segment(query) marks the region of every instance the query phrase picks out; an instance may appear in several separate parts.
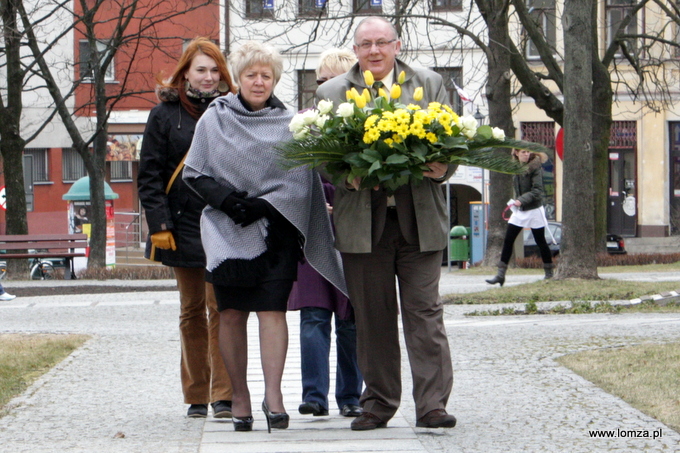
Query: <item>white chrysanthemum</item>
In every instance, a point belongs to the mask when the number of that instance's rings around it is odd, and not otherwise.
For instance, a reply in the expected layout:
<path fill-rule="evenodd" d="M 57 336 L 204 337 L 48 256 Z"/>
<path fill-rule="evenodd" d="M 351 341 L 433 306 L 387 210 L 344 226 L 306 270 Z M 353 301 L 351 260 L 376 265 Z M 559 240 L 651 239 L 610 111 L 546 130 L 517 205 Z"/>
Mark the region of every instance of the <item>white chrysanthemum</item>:
<path fill-rule="evenodd" d="M 294 133 L 298 132 L 305 126 L 302 114 L 296 114 L 294 116 L 289 124 L 289 130 Z"/>
<path fill-rule="evenodd" d="M 320 100 L 317 106 L 318 110 L 321 115 L 324 115 L 332 111 L 333 106 L 333 102 L 329 100 Z"/>
<path fill-rule="evenodd" d="M 492 129 L 492 135 L 494 139 L 500 140 L 504 140 L 505 136 L 505 135 L 504 131 L 501 128 L 495 127 L 493 128 Z"/>
<path fill-rule="evenodd" d="M 338 107 L 337 112 L 336 112 L 338 116 L 345 118 L 352 116 L 354 112 L 354 108 L 352 104 L 345 102 L 346 103 L 341 103 Z"/>
<path fill-rule="evenodd" d="M 325 114 L 323 114 L 318 117 L 315 123 L 318 128 L 323 128 L 325 124 L 329 119 L 329 116 Z"/>

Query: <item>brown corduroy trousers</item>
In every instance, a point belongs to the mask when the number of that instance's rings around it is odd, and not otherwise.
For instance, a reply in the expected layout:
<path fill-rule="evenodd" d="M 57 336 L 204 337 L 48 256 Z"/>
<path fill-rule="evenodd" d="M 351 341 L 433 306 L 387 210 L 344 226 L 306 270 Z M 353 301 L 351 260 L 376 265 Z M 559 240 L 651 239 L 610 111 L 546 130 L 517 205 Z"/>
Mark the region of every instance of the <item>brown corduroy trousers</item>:
<path fill-rule="evenodd" d="M 212 284 L 205 282 L 205 270 L 201 268 L 187 268 L 173 267 L 180 294 L 180 319 L 181 363 L 181 380 L 185 404 L 205 404 L 216 401 L 232 399 L 232 385 L 220 354 L 219 345 L 219 316 Z"/>

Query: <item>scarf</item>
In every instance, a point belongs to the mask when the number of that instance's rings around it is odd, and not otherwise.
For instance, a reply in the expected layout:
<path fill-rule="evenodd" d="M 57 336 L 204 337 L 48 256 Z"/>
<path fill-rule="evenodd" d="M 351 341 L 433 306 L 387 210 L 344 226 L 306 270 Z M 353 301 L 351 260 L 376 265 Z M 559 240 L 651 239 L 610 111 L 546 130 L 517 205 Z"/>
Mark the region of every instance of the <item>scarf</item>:
<path fill-rule="evenodd" d="M 283 108 L 268 106 L 256 112 L 247 110 L 233 93 L 215 100 L 197 123 L 192 144 L 186 159 L 184 173 L 185 177 L 209 176 L 229 190 L 248 192 L 248 197 L 259 197 L 265 199 L 297 229 L 304 239 L 304 256 L 312 267 L 341 291 L 347 294 L 339 253 L 333 247 L 334 240 L 320 176 L 305 166 L 286 171 L 281 161 L 282 155 L 274 146 L 293 137 L 287 127 L 293 114 Z M 211 272 L 226 260 L 253 260 L 267 252 L 268 219 L 263 218 L 245 228 L 235 224 L 232 219 L 220 210 L 207 205 L 201 219 L 202 244 L 206 253 L 206 269 Z"/>

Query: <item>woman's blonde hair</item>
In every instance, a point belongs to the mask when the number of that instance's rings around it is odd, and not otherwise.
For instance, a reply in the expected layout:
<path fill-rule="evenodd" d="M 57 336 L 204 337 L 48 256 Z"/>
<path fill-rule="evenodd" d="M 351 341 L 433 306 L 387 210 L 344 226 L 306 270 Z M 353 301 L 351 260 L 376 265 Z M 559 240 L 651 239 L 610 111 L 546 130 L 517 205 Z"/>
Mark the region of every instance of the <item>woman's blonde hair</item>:
<path fill-rule="evenodd" d="M 316 70 L 316 76 L 319 77 L 322 70 L 326 69 L 337 75 L 347 72 L 357 61 L 357 59 L 354 53 L 346 49 L 332 48 L 326 50 L 320 54 L 318 64 Z"/>
<path fill-rule="evenodd" d="M 283 60 L 279 52 L 273 47 L 269 45 L 254 41 L 247 41 L 228 57 L 235 79 L 239 80 L 242 73 L 247 69 L 257 64 L 266 65 L 272 69 L 274 80 L 274 88 L 279 81 L 283 71 Z"/>

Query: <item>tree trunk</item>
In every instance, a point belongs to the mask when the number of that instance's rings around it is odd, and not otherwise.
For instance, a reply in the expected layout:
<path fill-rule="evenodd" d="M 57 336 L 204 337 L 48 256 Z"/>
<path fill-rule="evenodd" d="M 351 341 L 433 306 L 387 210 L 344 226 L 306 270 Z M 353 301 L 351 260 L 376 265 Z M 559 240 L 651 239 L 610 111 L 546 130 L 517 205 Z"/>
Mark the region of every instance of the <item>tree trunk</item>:
<path fill-rule="evenodd" d="M 20 52 L 21 48 L 21 35 L 18 30 L 16 5 L 14 1 L 3 1 L 1 8 L 5 59 L 6 63 L 6 104 L 0 99 L 0 151 L 5 184 L 6 204 L 6 211 L 5 215 L 6 223 L 5 234 L 27 234 L 26 202 L 23 171 L 23 154 L 25 146 L 25 142 L 20 133 L 21 129 L 21 116 L 23 108 L 22 95 L 24 74 L 21 64 Z M 26 274 L 28 269 L 28 264 L 26 260 L 8 260 L 8 274 L 18 276 Z"/>
<path fill-rule="evenodd" d="M 594 151 L 593 159 L 594 179 L 594 212 L 595 226 L 594 247 L 597 252 L 606 252 L 607 217 L 608 187 L 609 183 L 608 152 L 612 121 L 612 85 L 610 72 L 600 59 L 596 47 L 594 47 L 592 60 L 593 68 L 593 113 L 592 136 Z M 592 32 L 593 42 L 597 42 L 597 2 L 593 2 Z"/>
<path fill-rule="evenodd" d="M 560 263 L 556 278 L 598 278 L 593 240 L 595 223 L 594 218 L 594 182 L 592 137 L 593 127 L 592 40 L 582 38 L 592 34 L 591 23 L 592 13 L 591 2 L 587 0 L 566 0 L 563 21 L 565 52 L 564 114 L 565 134 L 564 140 L 563 231 Z"/>
<path fill-rule="evenodd" d="M 489 124 L 503 129 L 507 136 L 514 137 L 515 130 L 512 119 L 511 94 L 511 66 L 508 42 L 509 38 L 508 24 L 507 3 L 501 2 L 486 2 L 481 0 L 476 2 L 488 27 L 489 39 L 488 68 L 488 76 L 486 90 L 489 108 Z M 487 215 L 488 235 L 483 265 L 490 266 L 495 266 L 499 259 L 507 226 L 506 222 L 502 220 L 502 214 L 507 202 L 512 196 L 512 176 L 494 172 L 490 172 L 489 185 L 489 194 Z M 509 153 L 509 150 L 499 150 L 495 152 Z"/>

